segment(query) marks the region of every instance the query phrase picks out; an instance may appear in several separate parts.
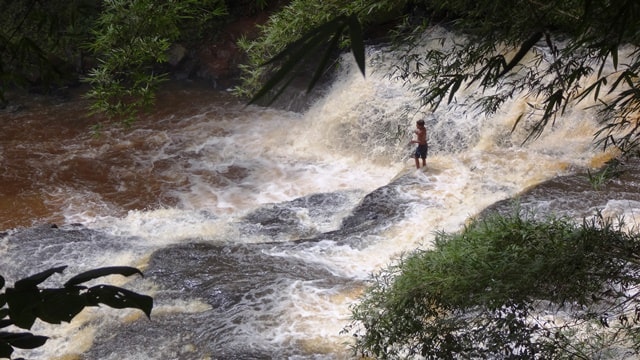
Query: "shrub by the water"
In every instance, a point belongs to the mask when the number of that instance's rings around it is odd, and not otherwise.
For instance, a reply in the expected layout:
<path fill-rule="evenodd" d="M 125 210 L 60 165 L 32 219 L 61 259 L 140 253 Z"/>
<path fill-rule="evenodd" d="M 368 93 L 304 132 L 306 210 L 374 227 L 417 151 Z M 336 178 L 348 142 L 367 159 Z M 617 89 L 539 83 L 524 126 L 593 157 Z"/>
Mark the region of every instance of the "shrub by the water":
<path fill-rule="evenodd" d="M 605 219 L 599 214 L 579 225 L 565 218 L 550 218 L 540 221 L 518 213 L 510 216 L 494 215 L 473 222 L 457 234 L 438 233 L 432 249 L 414 251 L 374 276 L 372 284 L 352 310 L 352 322 L 345 330 L 355 334 L 354 350 L 358 353 L 383 359 L 408 358 L 417 355 L 430 359 L 503 359 L 570 358 L 574 359 L 619 358 L 638 353 L 640 342 L 637 336 L 640 304 L 638 300 L 640 245 L 637 232 L 624 230 L 624 223 Z"/>

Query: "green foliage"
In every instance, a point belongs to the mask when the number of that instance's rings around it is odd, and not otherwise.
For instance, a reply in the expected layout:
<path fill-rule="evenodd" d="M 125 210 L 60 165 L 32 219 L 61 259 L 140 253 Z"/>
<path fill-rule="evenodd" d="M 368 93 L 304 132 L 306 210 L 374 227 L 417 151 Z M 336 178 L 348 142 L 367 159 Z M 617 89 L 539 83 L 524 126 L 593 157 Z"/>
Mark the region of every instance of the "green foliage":
<path fill-rule="evenodd" d="M 118 309 L 129 308 L 140 309 L 150 318 L 154 300 L 150 296 L 143 295 L 118 287 L 107 285 L 98 285 L 87 287 L 81 284 L 104 276 L 115 275 L 129 276 L 137 274 L 143 275 L 138 269 L 130 267 L 107 267 L 95 269 L 76 275 L 67 281 L 62 288 L 39 288 L 38 286 L 56 273 L 62 273 L 66 266 L 62 266 L 47 270 L 15 282 L 14 288 L 6 288 L 4 292 L 0 294 L 0 329 L 13 326 L 25 329 L 31 329 L 37 319 L 52 324 L 59 324 L 63 322 L 69 322 L 81 311 L 86 307 L 93 307 L 102 304 Z M 46 342 L 47 337 L 25 332 L 4 331 L 0 330 L 0 358 L 10 358 L 15 348 L 26 349 L 33 349 L 41 346 Z M 0 289 L 4 288 L 5 282 L 4 278 L 0 275 Z"/>
<path fill-rule="evenodd" d="M 593 174 L 589 169 L 588 172 L 588 179 L 593 189 L 597 191 L 601 189 L 608 181 L 612 179 L 620 176 L 623 172 L 621 169 L 621 162 L 617 158 L 606 163 L 604 167 Z"/>
<path fill-rule="evenodd" d="M 334 55 L 333 50 L 346 48 L 353 39 L 343 35 L 342 31 L 345 27 L 344 19 L 355 19 L 360 23 L 365 24 L 395 16 L 407 1 L 403 0 L 382 0 L 378 1 L 366 0 L 351 1 L 339 0 L 325 1 L 293 0 L 281 10 L 271 16 L 267 24 L 261 27 L 262 35 L 257 39 L 253 40 L 241 39 L 237 44 L 248 56 L 247 64 L 240 67 L 243 73 L 242 84 L 234 89 L 236 95 L 254 98 L 260 89 L 274 90 L 263 86 L 263 83 L 274 77 L 268 77 L 278 69 L 287 69 L 287 67 L 271 60 L 275 54 L 280 54 L 287 49 L 291 52 L 298 49 L 290 45 L 300 41 L 304 38 L 314 37 L 317 46 L 328 48 L 327 53 L 321 56 L 323 60 L 329 55 Z M 299 57 L 298 62 L 305 62 L 317 55 L 311 51 L 308 57 Z M 360 28 L 360 25 L 352 22 L 348 29 Z M 325 65 L 321 70 L 325 70 L 329 63 L 324 61 Z M 332 24 L 332 29 L 327 28 L 328 24 Z"/>
<path fill-rule="evenodd" d="M 190 42 L 202 38 L 203 32 L 217 29 L 220 24 L 219 19 L 226 13 L 224 0 L 187 0 L 160 2 L 149 0 L 110 0 L 104 1 L 76 0 L 69 1 L 51 0 L 47 1 L 2 1 L 2 10 L 0 17 L 0 106 L 5 103 L 4 94 L 12 86 L 23 87 L 39 86 L 46 90 L 54 86 L 65 86 L 86 75 L 85 81 L 92 87 L 87 96 L 93 100 L 91 111 L 103 113 L 130 123 L 139 111 L 153 104 L 156 86 L 166 79 L 166 74 L 160 65 L 166 62 L 170 45 L 176 41 Z"/>
<path fill-rule="evenodd" d="M 99 65 L 90 72 L 86 80 L 92 86 L 87 96 L 94 100 L 91 108 L 93 112 L 103 113 L 122 119 L 127 123 L 133 121 L 139 110 L 146 108 L 154 103 L 157 86 L 166 79 L 166 73 L 158 73 L 156 65 L 167 62 L 169 46 L 181 36 L 184 23 L 194 18 L 204 10 L 219 15 L 223 14 L 224 3 L 218 0 L 199 1 L 193 0 L 172 1 L 159 3 L 152 0 L 112 0 L 104 2 L 104 7 L 92 28 L 93 38 L 87 49 L 98 57 Z"/>
<path fill-rule="evenodd" d="M 4 93 L 10 86 L 26 86 L 39 84 L 46 88 L 62 82 L 74 72 L 79 70 L 76 64 L 81 61 L 81 49 L 77 46 L 87 40 L 87 27 L 95 17 L 98 11 L 95 2 L 86 0 L 50 0 L 48 1 L 2 1 L 2 11 L 0 15 L 0 71 L 0 105 L 4 100 Z"/>
<path fill-rule="evenodd" d="M 318 28 L 306 34 L 273 57 L 266 65 L 286 59 L 281 67 L 269 80 L 262 89 L 255 94 L 250 104 L 262 99 L 279 86 L 278 90 L 272 97 L 272 101 L 276 99 L 293 79 L 295 74 L 294 70 L 302 64 L 305 59 L 313 58 L 316 53 L 322 46 L 322 40 L 327 37 L 331 38 L 329 45 L 322 55 L 313 76 L 308 85 L 308 91 L 312 89 L 320 78 L 332 56 L 345 29 L 349 29 L 353 53 L 359 67 L 363 75 L 365 74 L 364 44 L 362 38 L 362 29 L 355 15 L 338 17 Z"/>
<path fill-rule="evenodd" d="M 636 355 L 640 342 L 637 336 L 639 299 L 637 291 L 640 284 L 640 245 L 638 234 L 622 231 L 623 224 L 615 225 L 598 215 L 578 226 L 565 219 L 549 218 L 541 222 L 519 215 L 505 216 L 496 215 L 473 222 L 462 231 L 454 234 L 438 233 L 432 249 L 414 251 L 376 275 L 371 286 L 352 309 L 352 323 L 345 330 L 355 333 L 354 351 L 364 355 L 393 359 L 421 356 L 428 359 L 485 359 L 489 358 L 530 359 L 567 358 L 592 359 L 619 346 Z"/>
<path fill-rule="evenodd" d="M 638 74 L 640 59 L 637 46 L 640 42 L 640 3 L 633 1 L 600 2 L 587 0 L 577 1 L 548 0 L 539 2 L 523 1 L 429 1 L 430 11 L 443 12 L 450 28 L 466 37 L 461 40 L 443 39 L 442 46 L 422 52 L 413 48 L 424 36 L 424 28 L 414 28 L 413 36 L 406 35 L 401 38 L 404 44 L 409 43 L 400 57 L 400 63 L 391 75 L 412 85 L 420 95 L 425 106 L 437 107 L 444 101 L 450 103 L 460 89 L 475 86 L 482 90 L 499 89 L 498 95 L 492 93 L 477 102 L 485 112 L 492 113 L 516 93 L 527 93 L 529 107 L 517 119 L 533 119 L 528 140 L 536 138 L 570 106 L 590 97 L 601 104 L 601 114 L 604 124 L 598 135 L 600 144 L 604 147 L 614 145 L 626 153 L 637 146 L 638 130 L 635 125 L 640 105 Z"/>

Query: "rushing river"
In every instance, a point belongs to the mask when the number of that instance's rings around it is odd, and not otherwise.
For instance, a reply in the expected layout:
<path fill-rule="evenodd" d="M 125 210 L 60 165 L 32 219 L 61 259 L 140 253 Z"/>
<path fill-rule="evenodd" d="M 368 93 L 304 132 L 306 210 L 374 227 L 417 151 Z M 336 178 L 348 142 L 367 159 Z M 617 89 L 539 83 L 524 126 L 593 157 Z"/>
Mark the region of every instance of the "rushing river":
<path fill-rule="evenodd" d="M 65 101 L 32 95 L 0 113 L 0 236 L 1 272 L 9 282 L 55 266 L 70 265 L 63 275 L 54 277 L 51 286 L 79 272 L 100 266 L 125 265 L 141 268 L 144 278 L 104 280 L 154 297 L 155 305 L 150 320 L 136 310 L 86 309 L 69 324 L 54 326 L 38 323 L 34 332 L 52 337 L 43 348 L 20 353 L 32 359 L 350 359 L 350 335 L 340 332 L 349 320 L 349 306 L 356 301 L 371 273 L 392 262 L 404 252 L 428 246 L 436 231 L 456 231 L 486 208 L 521 194 L 522 203 L 546 212 L 557 211 L 581 217 L 600 209 L 631 216 L 639 206 L 635 182 L 619 185 L 613 193 L 591 191 L 585 175 L 569 176 L 599 167 L 612 156 L 593 148 L 592 136 L 597 126 L 594 115 L 584 109 L 571 109 L 535 142 L 520 146 L 527 134 L 525 125 L 511 132 L 516 117 L 527 101 L 516 98 L 499 113 L 486 118 L 462 103 L 432 112 L 420 109 L 412 92 L 374 72 L 364 78 L 357 71 L 348 71 L 304 113 L 249 106 L 223 92 L 216 92 L 194 84 L 170 85 L 159 94 L 157 108 L 130 127 L 105 126 L 95 134 L 82 97 L 73 96 Z M 426 118 L 430 147 L 427 169 L 416 170 L 407 145 L 416 120 Z"/>

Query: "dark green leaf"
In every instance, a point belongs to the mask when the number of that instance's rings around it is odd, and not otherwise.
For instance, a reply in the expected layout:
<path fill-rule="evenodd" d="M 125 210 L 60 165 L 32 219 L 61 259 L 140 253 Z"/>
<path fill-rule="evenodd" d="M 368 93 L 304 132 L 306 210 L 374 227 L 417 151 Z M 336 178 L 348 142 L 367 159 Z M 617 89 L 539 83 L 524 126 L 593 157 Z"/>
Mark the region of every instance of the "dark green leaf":
<path fill-rule="evenodd" d="M 365 75 L 365 51 L 362 28 L 360 23 L 356 15 L 351 15 L 348 19 L 349 30 L 351 43 L 351 47 L 353 55 L 363 76 Z"/>
<path fill-rule="evenodd" d="M 13 349 L 7 342 L 3 341 L 1 335 L 0 336 L 0 358 L 5 358 L 9 359 L 14 350 Z"/>
<path fill-rule="evenodd" d="M 111 275 L 117 275 L 130 276 L 136 274 L 143 275 L 141 271 L 136 268 L 132 267 L 120 266 L 115 266 L 113 267 L 105 267 L 91 270 L 77 275 L 68 280 L 64 285 L 66 287 L 77 285 L 97 278 L 106 276 Z"/>
<path fill-rule="evenodd" d="M 614 68 L 615 69 L 617 70 L 618 64 L 618 50 L 617 46 L 614 45 L 611 50 L 611 54 Z"/>
<path fill-rule="evenodd" d="M 578 93 L 577 97 L 580 101 L 587 97 L 589 94 L 593 92 L 593 99 L 596 100 L 598 99 L 602 85 L 606 85 L 607 81 L 606 77 L 601 77 L 579 94 Z"/>
<path fill-rule="evenodd" d="M 134 292 L 114 286 L 106 285 L 99 285 L 88 289 L 86 294 L 87 298 L 87 302 L 89 306 L 97 306 L 100 304 L 104 304 L 113 308 L 121 309 L 124 308 L 134 308 L 142 310 L 150 319 L 151 312 L 153 305 L 153 299 L 149 296 L 138 294 Z"/>
<path fill-rule="evenodd" d="M 293 76 L 289 76 L 285 83 L 281 85 L 276 93 L 275 93 L 267 104 L 267 105 L 271 105 L 284 91 L 294 79 L 294 77 Z"/>
<path fill-rule="evenodd" d="M 525 41 L 521 46 L 519 50 L 505 67 L 503 71 L 498 75 L 500 77 L 504 75 L 516 66 L 524 57 L 535 44 L 541 39 L 544 34 L 541 32 L 536 32 L 530 36 L 530 38 Z"/>
<path fill-rule="evenodd" d="M 18 289 L 27 288 L 31 288 L 35 287 L 47 279 L 55 273 L 62 273 L 67 266 L 61 266 L 59 267 L 53 268 L 20 280 L 15 283 L 15 288 Z"/>
<path fill-rule="evenodd" d="M 515 121 L 513 126 L 511 132 L 514 132 L 517 126 L 523 117 L 524 115 L 524 113 L 521 113 L 516 119 L 516 121 Z"/>
<path fill-rule="evenodd" d="M 633 82 L 632 78 L 634 78 L 635 74 L 629 70 L 625 70 L 617 77 L 615 82 L 610 86 L 608 94 L 612 93 L 617 90 L 618 86 L 622 83 L 625 83 L 630 84 L 633 89 Z"/>
<path fill-rule="evenodd" d="M 43 336 L 37 336 L 30 333 L 12 333 L 2 332 L 0 335 L 0 340 L 9 343 L 11 346 L 23 349 L 31 349 L 36 348 L 42 346 L 46 342 L 48 338 Z"/>
<path fill-rule="evenodd" d="M 0 308 L 0 319 L 3 319 L 8 317 L 9 315 L 9 309 L 7 308 Z"/>
<path fill-rule="evenodd" d="M 270 64 L 282 60 L 282 59 L 291 57 L 293 53 L 298 53 L 309 44 L 317 44 L 322 40 L 326 41 L 334 33 L 336 28 L 343 28 L 344 24 L 344 17 L 340 16 L 309 30 L 299 39 L 285 47 L 282 51 L 274 56 L 262 65 Z"/>
<path fill-rule="evenodd" d="M 334 35 L 322 58 L 316 69 L 314 75 L 308 85 L 307 92 L 311 91 L 317 82 L 320 78 L 334 50 L 336 50 L 341 35 L 341 31 L 337 31 Z"/>
<path fill-rule="evenodd" d="M 81 311 L 87 306 L 86 296 L 80 293 L 81 288 L 66 288 L 59 289 L 48 289 L 42 290 L 41 295 L 42 300 L 38 309 L 37 317 L 44 321 L 53 324 L 59 324 L 62 322 L 69 322 Z"/>
<path fill-rule="evenodd" d="M 12 321 L 8 319 L 3 319 L 1 320 L 0 321 L 0 328 L 9 327 L 7 326 L 13 325 L 13 321 Z"/>
<path fill-rule="evenodd" d="M 304 61 L 302 60 L 311 53 L 314 48 L 318 47 L 322 37 L 324 37 L 324 34 L 319 34 L 317 40 L 305 43 L 303 47 L 297 51 L 288 53 L 288 60 L 253 97 L 249 103 L 250 105 L 261 99 L 270 92 L 275 89 L 276 85 L 289 76 L 290 76 L 294 69 Z M 273 97 L 272 101 L 276 99 Z"/>
<path fill-rule="evenodd" d="M 316 52 L 314 50 L 320 47 L 327 47 L 323 56 L 320 61 L 320 66 L 317 67 L 312 80 L 308 87 L 308 91 L 314 87 L 319 78 L 326 68 L 328 59 L 333 51 L 338 48 L 337 43 L 346 26 L 349 25 L 350 31 L 350 36 L 355 36 L 355 42 L 352 38 L 352 49 L 360 70 L 364 73 L 365 68 L 364 53 L 364 44 L 362 38 L 362 29 L 355 15 L 349 18 L 341 15 L 329 21 L 311 29 L 298 40 L 292 43 L 264 64 L 265 65 L 274 63 L 278 61 L 286 59 L 286 62 L 280 68 L 253 97 L 248 104 L 252 104 L 263 98 L 291 75 L 294 69 L 304 62 L 305 59 L 315 56 Z M 270 103 L 274 101 L 284 89 L 287 86 L 282 84 L 280 89 L 275 96 L 273 96 Z M 291 79 L 285 81 L 290 84 Z"/>
<path fill-rule="evenodd" d="M 30 329 L 37 317 L 37 308 L 41 300 L 39 290 L 35 287 L 19 290 L 11 288 L 6 289 L 7 302 L 9 309 L 9 316 L 16 326 L 26 329 Z"/>
<path fill-rule="evenodd" d="M 449 91 L 449 96 L 448 103 L 450 104 L 453 100 L 455 94 L 461 85 L 465 77 L 461 76 L 457 76 L 452 82 L 452 86 L 450 90 Z"/>

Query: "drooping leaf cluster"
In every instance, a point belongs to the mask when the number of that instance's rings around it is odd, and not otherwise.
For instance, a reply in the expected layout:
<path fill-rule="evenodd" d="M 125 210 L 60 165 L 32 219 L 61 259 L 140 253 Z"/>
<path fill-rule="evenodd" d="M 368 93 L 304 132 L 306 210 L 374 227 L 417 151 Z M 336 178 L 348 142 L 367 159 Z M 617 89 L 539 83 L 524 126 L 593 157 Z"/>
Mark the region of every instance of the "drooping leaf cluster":
<path fill-rule="evenodd" d="M 322 54 L 307 88 L 309 92 L 320 79 L 333 55 L 332 51 L 338 46 L 345 28 L 349 30 L 349 35 L 353 39 L 354 53 L 358 66 L 364 76 L 365 68 L 364 49 L 362 41 L 362 31 L 361 26 L 355 15 L 343 16 L 335 18 L 289 45 L 286 49 L 277 54 L 264 65 L 267 65 L 284 61 L 276 73 L 271 76 L 262 89 L 257 92 L 249 103 L 253 103 L 265 97 L 271 92 L 276 91 L 271 97 L 271 102 L 278 98 L 294 79 L 296 75 L 296 68 L 304 64 L 304 59 L 315 59 L 318 51 L 323 50 Z M 323 41 L 329 35 L 330 41 L 329 46 L 324 46 Z"/>
<path fill-rule="evenodd" d="M 459 233 L 438 233 L 433 249 L 414 251 L 376 275 L 359 303 L 352 307 L 353 322 L 345 330 L 355 334 L 355 352 L 382 359 L 401 359 L 419 356 L 429 359 L 563 359 L 597 359 L 608 351 L 623 351 L 637 356 L 640 342 L 636 335 L 640 327 L 640 301 L 638 294 L 640 283 L 640 238 L 638 234 L 621 230 L 623 224 L 615 225 L 599 216 L 585 220 L 582 225 L 576 225 L 567 219 L 553 218 L 537 220 L 517 214 L 506 216 L 495 215 L 472 223 Z"/>
<path fill-rule="evenodd" d="M 492 114 L 514 96 L 527 96 L 528 108 L 517 117 L 516 125 L 526 123 L 530 134 L 527 140 L 536 138 L 565 111 L 581 101 L 589 100 L 597 104 L 603 124 L 596 136 L 602 147 L 614 146 L 629 154 L 640 145 L 640 93 L 639 88 L 640 46 L 640 2 L 633 0 L 602 1 L 588 0 L 479 0 L 447 0 L 421 1 L 387 0 L 354 2 L 350 5 L 334 2 L 315 8 L 306 15 L 292 9 L 307 9 L 315 1 L 292 1 L 290 8 L 272 17 L 264 30 L 264 36 L 256 41 L 240 43 L 252 59 L 245 69 L 244 83 L 239 93 L 264 95 L 278 93 L 274 78 L 265 77 L 273 63 L 266 60 L 275 56 L 306 61 L 294 44 L 302 38 L 311 38 L 335 51 L 343 48 L 331 40 L 340 27 L 335 24 L 331 32 L 325 27 L 339 17 L 353 15 L 362 23 L 364 33 L 393 18 L 397 28 L 389 32 L 390 54 L 397 62 L 388 75 L 405 82 L 418 93 L 424 106 L 435 108 L 443 102 L 451 103 L 462 89 L 473 88 L 482 93 L 475 104 L 488 114 Z M 351 43 L 354 54 L 362 47 L 364 39 L 348 39 L 349 34 L 345 31 L 343 44 Z M 279 69 L 295 69 L 293 61 L 287 61 Z M 438 26 L 448 30 L 447 36 L 435 30 Z M 420 45 L 429 42 L 434 46 L 426 47 Z M 380 12 L 390 12 L 382 18 Z"/>
<path fill-rule="evenodd" d="M 112 275 L 130 276 L 137 274 L 143 275 L 138 269 L 130 267 L 108 267 L 93 269 L 77 275 L 68 280 L 61 288 L 42 288 L 38 286 L 56 273 L 62 273 L 66 266 L 62 266 L 47 270 L 15 282 L 14 287 L 6 288 L 0 295 L 0 358 L 11 358 L 15 348 L 24 349 L 32 349 L 42 346 L 48 338 L 28 332 L 20 332 L 5 330 L 3 328 L 16 327 L 29 330 L 37 319 L 52 324 L 59 324 L 63 322 L 69 322 L 81 311 L 86 307 L 94 307 L 103 304 L 116 309 L 132 308 L 141 310 L 150 318 L 154 300 L 151 297 L 118 287 L 104 284 L 87 287 L 82 284 L 101 277 Z M 0 289 L 4 288 L 5 284 L 4 278 L 0 275 Z"/>
<path fill-rule="evenodd" d="M 348 1 L 342 0 L 320 1 L 294 0 L 271 16 L 266 24 L 261 27 L 262 36 L 255 40 L 241 39 L 237 44 L 248 56 L 247 64 L 241 65 L 242 73 L 242 84 L 234 89 L 237 95 L 251 98 L 255 101 L 261 98 L 275 99 L 279 91 L 289 83 L 292 77 L 306 70 L 300 66 L 310 63 L 314 68 L 309 86 L 313 87 L 324 72 L 334 64 L 336 52 L 352 45 L 363 50 L 353 52 L 356 57 L 364 57 L 363 38 L 353 38 L 352 34 L 362 34 L 361 24 L 371 24 L 377 22 L 385 22 L 401 14 L 407 0 L 368 0 Z M 307 48 L 301 47 L 301 43 L 312 45 Z M 265 82 L 272 86 L 263 86 Z"/>
<path fill-rule="evenodd" d="M 636 127 L 640 101 L 637 95 L 640 39 L 640 3 L 633 1 L 533 1 L 429 1 L 434 11 L 446 11 L 448 21 L 442 24 L 466 37 L 419 53 L 410 48 L 400 56 L 400 64 L 392 75 L 411 83 L 421 96 L 424 105 L 436 107 L 443 101 L 451 102 L 459 90 L 475 85 L 482 90 L 499 89 L 478 100 L 478 104 L 486 113 L 494 113 L 505 101 L 518 94 L 525 94 L 528 98 L 529 108 L 521 114 L 519 119 L 533 119 L 529 139 L 539 136 L 542 131 L 567 109 L 586 99 L 599 103 L 603 127 L 598 134 L 599 143 L 605 147 L 612 145 L 627 153 L 636 148 L 639 134 Z M 407 43 L 414 44 L 425 35 L 421 31 L 401 38 Z"/>

